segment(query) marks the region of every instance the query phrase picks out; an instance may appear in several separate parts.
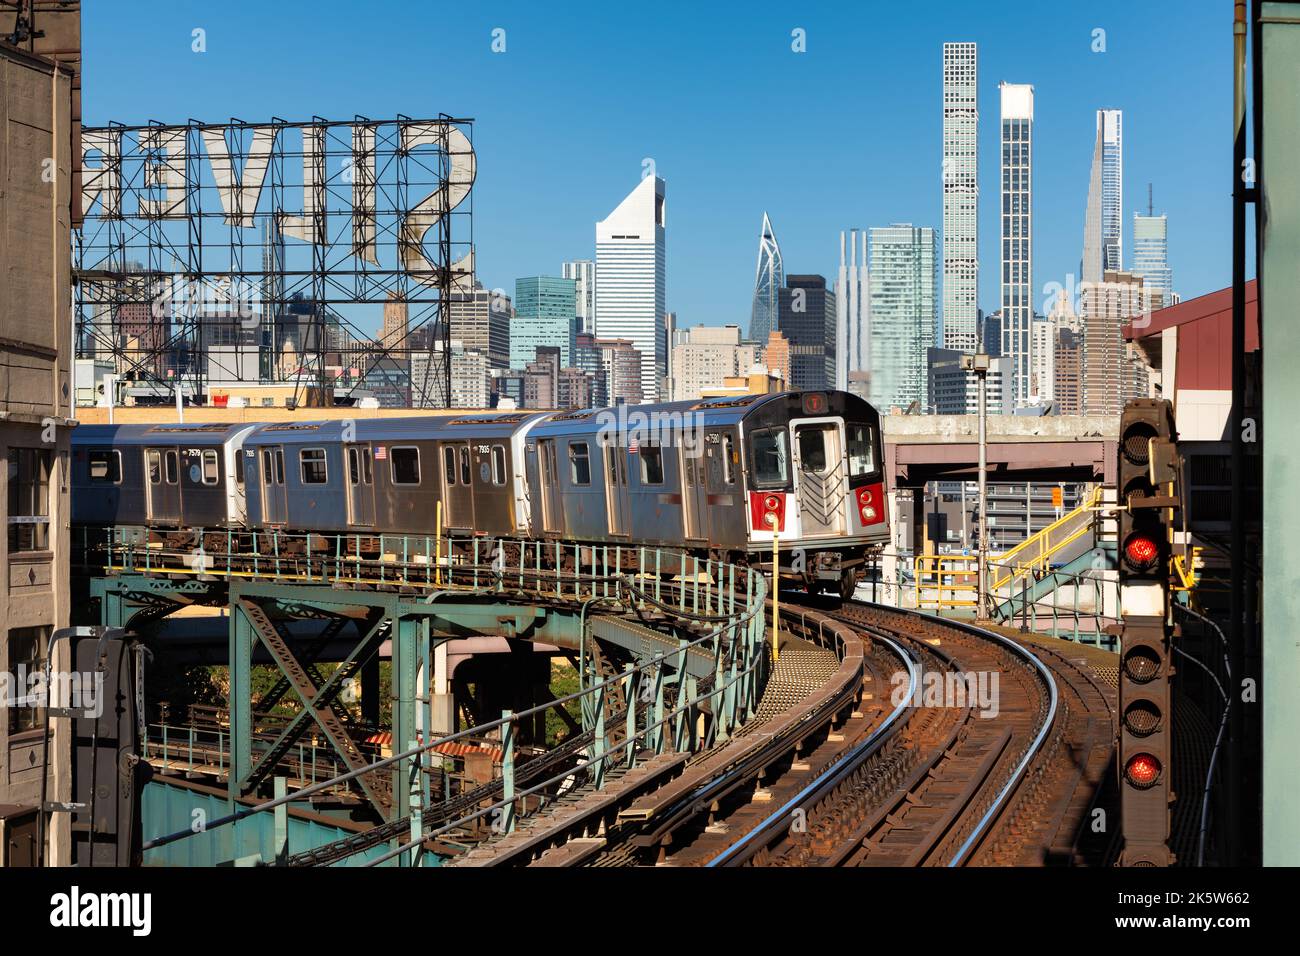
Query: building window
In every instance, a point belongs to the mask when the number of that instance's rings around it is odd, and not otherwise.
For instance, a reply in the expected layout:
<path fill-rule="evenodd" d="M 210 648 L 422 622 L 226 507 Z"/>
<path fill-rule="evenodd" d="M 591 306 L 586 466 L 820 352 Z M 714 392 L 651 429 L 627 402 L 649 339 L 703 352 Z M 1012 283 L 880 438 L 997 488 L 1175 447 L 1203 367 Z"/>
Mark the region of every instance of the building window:
<path fill-rule="evenodd" d="M 216 450 L 203 450 L 201 458 L 201 480 L 203 485 L 218 485 L 219 477 L 218 456 Z"/>
<path fill-rule="evenodd" d="M 117 484 L 121 482 L 121 451 L 108 449 L 95 449 L 88 452 L 88 473 L 91 481 L 106 482 Z"/>
<path fill-rule="evenodd" d="M 390 451 L 391 477 L 393 485 L 420 485 L 420 465 L 418 448 L 411 446 L 393 447 Z"/>
<path fill-rule="evenodd" d="M 505 451 L 503 446 L 497 445 L 492 447 L 491 454 L 493 484 L 498 485 L 504 485 L 506 482 Z"/>
<path fill-rule="evenodd" d="M 642 484 L 662 484 L 664 480 L 662 449 L 658 447 L 642 447 L 640 451 Z"/>
<path fill-rule="evenodd" d="M 571 442 L 568 446 L 572 484 L 584 486 L 590 485 L 591 481 L 589 447 L 586 442 Z"/>
<path fill-rule="evenodd" d="M 49 483 L 52 458 L 50 450 L 31 448 L 10 448 L 7 467 L 8 481 L 8 550 L 12 553 L 48 550 L 49 510 Z"/>
<path fill-rule="evenodd" d="M 11 628 L 8 633 L 8 666 L 10 675 L 39 673 L 44 671 L 45 653 L 50 632 L 49 626 Z M 38 730 L 44 727 L 44 711 L 26 702 L 20 697 L 9 705 L 8 733 L 12 735 L 26 731 Z"/>
<path fill-rule="evenodd" d="M 327 465 L 325 448 L 309 448 L 300 451 L 300 460 L 301 482 L 305 484 L 325 484 L 327 480 Z"/>

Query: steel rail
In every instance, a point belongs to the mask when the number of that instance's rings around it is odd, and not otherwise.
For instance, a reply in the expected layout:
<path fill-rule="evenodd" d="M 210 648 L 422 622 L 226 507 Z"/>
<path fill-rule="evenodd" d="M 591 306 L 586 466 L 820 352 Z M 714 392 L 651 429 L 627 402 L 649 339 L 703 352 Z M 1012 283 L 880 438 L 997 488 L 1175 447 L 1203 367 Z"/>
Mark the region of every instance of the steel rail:
<path fill-rule="evenodd" d="M 906 665 L 909 675 L 909 687 L 907 695 L 868 737 L 820 772 L 819 776 L 745 835 L 707 863 L 707 867 L 734 865 L 750 858 L 775 836 L 776 832 L 785 827 L 790 813 L 800 805 L 809 801 L 816 802 L 854 771 L 883 745 L 887 737 L 898 729 L 900 718 L 911 709 L 911 701 L 915 698 L 919 676 L 916 657 L 889 638 L 876 636 L 876 640 L 888 646 Z"/>

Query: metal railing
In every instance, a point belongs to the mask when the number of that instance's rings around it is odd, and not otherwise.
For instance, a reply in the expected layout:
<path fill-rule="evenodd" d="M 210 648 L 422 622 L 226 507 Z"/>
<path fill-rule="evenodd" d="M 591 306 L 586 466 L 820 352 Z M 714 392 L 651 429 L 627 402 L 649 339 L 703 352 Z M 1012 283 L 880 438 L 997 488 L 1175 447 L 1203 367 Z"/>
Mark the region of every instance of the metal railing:
<path fill-rule="evenodd" d="M 598 788 L 611 768 L 634 765 L 643 755 L 697 750 L 727 737 L 754 714 L 768 658 L 763 611 L 768 592 L 767 580 L 754 570 L 665 549 L 478 538 L 461 542 L 451 556 L 429 536 L 377 536 L 382 559 L 340 554 L 340 543 L 324 535 L 288 535 L 270 532 L 262 539 L 272 550 L 250 553 L 230 548 L 195 567 L 185 564 L 185 551 L 160 549 L 111 538 L 103 553 L 109 570 L 170 573 L 181 568 L 207 575 L 251 576 L 333 585 L 384 583 L 487 591 L 573 604 L 586 621 L 590 609 L 657 614 L 698 637 L 677 637 L 678 646 L 627 664 L 623 672 L 588 683 L 584 656 L 578 691 L 427 742 L 394 741 L 394 753 L 351 771 L 314 781 L 288 794 L 209 822 L 204 832 L 232 825 L 254 814 L 272 812 L 355 780 L 363 775 L 409 761 L 407 838 L 369 864 L 398 858 L 418 864 L 424 856 L 424 841 L 489 820 L 493 833 L 513 831 L 522 810 L 544 806 L 562 784 L 571 790 L 580 779 Z M 501 741 L 500 798 L 477 804 L 451 819 L 441 817 L 423 781 L 443 747 L 484 736 Z M 522 726 L 553 709 L 573 704 L 589 719 L 589 744 L 553 773 L 518 788 L 517 745 Z M 187 829 L 147 841 L 147 851 L 196 835 Z M 710 658 L 710 675 L 698 679 L 686 665 L 688 656 Z M 440 823 L 431 829 L 422 823 L 426 814 Z M 622 696 L 622 711 L 610 706 L 615 695 Z M 280 847 L 274 856 L 284 859 L 289 848 Z M 393 839 L 391 821 L 384 839 Z"/>
<path fill-rule="evenodd" d="M 1051 559 L 1063 549 L 1093 530 L 1095 513 L 1101 504 L 1103 485 L 1092 485 L 1078 506 L 1010 550 L 990 558 L 990 567 L 997 565 L 1007 570 L 1000 576 L 993 576 L 990 587 L 994 593 L 1008 584 L 1015 575 L 1022 572 L 1045 571 L 1050 568 Z"/>

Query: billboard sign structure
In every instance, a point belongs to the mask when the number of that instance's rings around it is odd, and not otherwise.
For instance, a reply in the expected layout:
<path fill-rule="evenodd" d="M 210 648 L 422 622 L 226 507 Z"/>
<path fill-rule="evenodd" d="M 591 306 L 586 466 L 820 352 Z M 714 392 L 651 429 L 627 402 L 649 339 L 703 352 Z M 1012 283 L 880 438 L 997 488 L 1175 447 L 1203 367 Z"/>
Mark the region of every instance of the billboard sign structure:
<path fill-rule="evenodd" d="M 170 400 L 177 392 L 201 400 L 211 383 L 247 382 L 253 366 L 261 383 L 295 382 L 346 396 L 357 389 L 378 392 L 385 403 L 445 407 L 450 394 L 448 302 L 473 288 L 472 190 L 476 167 L 469 120 L 442 116 L 436 119 L 328 120 L 127 125 L 84 128 L 82 139 L 81 188 L 85 218 L 76 240 L 78 356 L 108 361 L 141 401 Z"/>

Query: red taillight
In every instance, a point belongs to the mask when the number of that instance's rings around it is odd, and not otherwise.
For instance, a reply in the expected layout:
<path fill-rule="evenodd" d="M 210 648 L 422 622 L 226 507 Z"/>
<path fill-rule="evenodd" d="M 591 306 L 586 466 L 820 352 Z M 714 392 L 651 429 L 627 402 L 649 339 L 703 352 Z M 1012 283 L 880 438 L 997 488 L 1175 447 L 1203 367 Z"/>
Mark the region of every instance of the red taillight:
<path fill-rule="evenodd" d="M 1148 571 L 1155 567 L 1159 559 L 1159 547 L 1156 541 L 1152 538 L 1142 534 L 1132 534 L 1126 541 L 1124 547 L 1124 558 L 1130 568 L 1136 571 Z"/>
<path fill-rule="evenodd" d="M 752 492 L 750 496 L 752 524 L 755 531 L 773 531 L 784 532 L 785 500 L 785 494 L 770 492 L 766 493 L 758 492 Z"/>
<path fill-rule="evenodd" d="M 1151 754 L 1139 753 L 1130 758 L 1125 767 L 1125 777 L 1130 784 L 1139 789 L 1147 789 L 1155 785 L 1160 778 L 1162 768 L 1158 759 Z"/>
<path fill-rule="evenodd" d="M 856 499 L 860 521 L 864 525 L 870 525 L 879 523 L 884 520 L 883 503 L 881 499 L 883 495 L 883 485 L 872 485 L 861 488 L 856 491 Z"/>

